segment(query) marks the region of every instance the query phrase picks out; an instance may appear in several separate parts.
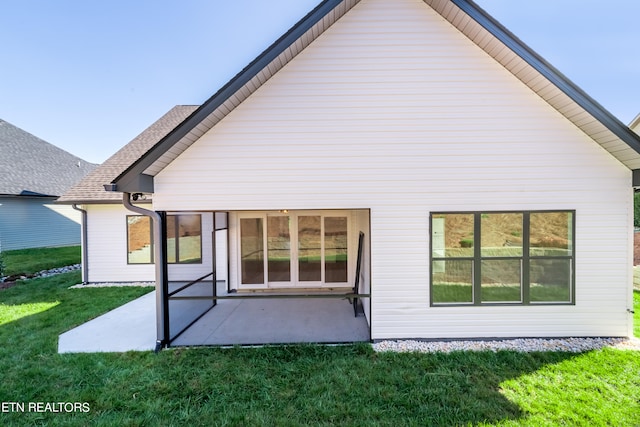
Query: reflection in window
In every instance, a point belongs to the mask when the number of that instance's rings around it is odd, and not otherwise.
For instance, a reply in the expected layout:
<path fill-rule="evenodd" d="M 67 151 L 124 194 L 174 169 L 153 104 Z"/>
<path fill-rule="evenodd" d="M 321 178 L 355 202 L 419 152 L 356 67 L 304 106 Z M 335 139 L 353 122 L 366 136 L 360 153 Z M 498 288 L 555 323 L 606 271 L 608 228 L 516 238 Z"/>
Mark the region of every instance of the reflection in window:
<path fill-rule="evenodd" d="M 572 272 L 570 259 L 552 259 L 537 258 L 530 261 L 530 297 L 532 302 L 548 302 L 569 301 L 571 298 L 571 282 Z"/>
<path fill-rule="evenodd" d="M 168 253 L 167 255 L 169 263 L 202 263 L 201 236 L 201 215 L 171 215 L 167 217 L 167 245 Z"/>
<path fill-rule="evenodd" d="M 287 282 L 291 280 L 291 250 L 290 245 L 291 241 L 290 230 L 290 216 L 267 216 L 267 224 L 268 282 Z"/>
<path fill-rule="evenodd" d="M 150 218 L 146 216 L 127 216 L 127 262 L 130 264 L 148 264 L 153 263 L 152 231 Z"/>
<path fill-rule="evenodd" d="M 520 259 L 510 259 L 490 260 L 484 259 L 481 263 L 481 302 L 522 302 L 521 279 L 521 263 Z"/>
<path fill-rule="evenodd" d="M 473 267 L 472 260 L 464 260 L 448 259 L 450 260 L 434 261 L 433 266 L 433 293 L 432 297 L 434 302 L 445 303 L 473 303 Z"/>
<path fill-rule="evenodd" d="M 432 264 L 432 298 L 434 303 L 473 303 L 473 267 L 474 245 L 474 214 L 452 214 L 433 214 L 432 219 L 432 256 L 434 260 Z"/>
<path fill-rule="evenodd" d="M 481 216 L 481 257 L 505 257 L 522 256 L 523 218 L 523 214 L 519 213 L 483 213 Z"/>
<path fill-rule="evenodd" d="M 298 259 L 299 281 L 322 281 L 322 250 L 321 227 L 321 216 L 298 216 Z"/>
<path fill-rule="evenodd" d="M 531 285 L 530 294 L 531 302 L 556 302 L 571 301 L 573 269 L 572 257 L 573 251 L 573 214 L 569 212 L 542 212 L 531 214 L 531 227 L 530 263 L 529 272 Z"/>
<path fill-rule="evenodd" d="M 433 304 L 461 304 L 518 303 L 525 304 L 548 303 L 572 303 L 574 299 L 572 290 L 574 278 L 574 211 L 550 211 L 546 212 L 516 212 L 434 213 L 431 217 L 431 293 Z"/>
<path fill-rule="evenodd" d="M 242 281 L 243 284 L 264 284 L 264 260 L 263 227 L 263 220 L 260 218 L 242 218 L 240 221 L 240 237 Z"/>
<path fill-rule="evenodd" d="M 325 217 L 325 231 L 324 235 L 325 251 L 325 283 L 340 283 L 347 282 L 347 254 L 348 250 L 347 227 L 347 217 Z"/>
<path fill-rule="evenodd" d="M 569 212 L 545 212 L 541 213 L 532 213 L 530 218 L 532 232 L 531 236 L 530 251 L 530 256 L 570 256 L 573 250 L 572 245 L 573 240 L 572 233 L 573 228 L 572 219 L 572 214 Z"/>
<path fill-rule="evenodd" d="M 166 220 L 167 236 L 167 263 L 202 263 L 201 215 L 194 215 L 168 215 Z M 153 245 L 151 219 L 146 216 L 127 216 L 128 263 L 133 264 L 143 264 L 153 263 Z"/>

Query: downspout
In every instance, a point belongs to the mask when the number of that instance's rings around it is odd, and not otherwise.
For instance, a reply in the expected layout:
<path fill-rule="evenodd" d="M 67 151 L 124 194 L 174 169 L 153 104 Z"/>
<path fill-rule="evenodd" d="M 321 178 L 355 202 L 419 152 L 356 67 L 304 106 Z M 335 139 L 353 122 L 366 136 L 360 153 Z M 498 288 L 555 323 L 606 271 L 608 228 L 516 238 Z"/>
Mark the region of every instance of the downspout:
<path fill-rule="evenodd" d="M 151 217 L 153 226 L 155 275 L 156 279 L 156 313 L 157 337 L 155 351 L 157 352 L 167 345 L 169 341 L 167 316 L 168 312 L 166 304 L 167 302 L 168 286 L 166 268 L 165 251 L 163 251 L 163 242 L 165 242 L 163 230 L 163 219 L 160 213 L 133 205 L 130 200 L 131 194 L 125 192 L 123 195 L 123 204 L 125 208 L 133 212 Z"/>
<path fill-rule="evenodd" d="M 82 274 L 82 285 L 88 284 L 88 246 L 87 223 L 87 211 L 81 208 L 76 204 L 72 204 L 72 208 L 77 211 L 81 212 L 81 246 L 82 258 L 81 262 Z"/>

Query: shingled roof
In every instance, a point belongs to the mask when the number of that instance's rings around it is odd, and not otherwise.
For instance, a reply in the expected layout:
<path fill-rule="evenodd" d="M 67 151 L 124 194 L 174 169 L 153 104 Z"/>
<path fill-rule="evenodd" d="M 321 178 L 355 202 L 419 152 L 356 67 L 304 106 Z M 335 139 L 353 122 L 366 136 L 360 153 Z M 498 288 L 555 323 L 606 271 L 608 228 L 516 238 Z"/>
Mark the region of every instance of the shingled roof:
<path fill-rule="evenodd" d="M 21 196 L 29 195 L 34 196 L 60 196 L 97 166 L 67 152 L 5 121 L 0 119 L 0 174 L 0 195 Z"/>
<path fill-rule="evenodd" d="M 142 156 L 159 141 L 168 134 L 185 119 L 191 115 L 199 106 L 180 105 L 173 108 L 94 170 L 81 181 L 70 189 L 58 199 L 58 203 L 120 203 L 122 199 L 121 193 L 105 191 L 104 185 L 110 183 L 136 160 Z"/>

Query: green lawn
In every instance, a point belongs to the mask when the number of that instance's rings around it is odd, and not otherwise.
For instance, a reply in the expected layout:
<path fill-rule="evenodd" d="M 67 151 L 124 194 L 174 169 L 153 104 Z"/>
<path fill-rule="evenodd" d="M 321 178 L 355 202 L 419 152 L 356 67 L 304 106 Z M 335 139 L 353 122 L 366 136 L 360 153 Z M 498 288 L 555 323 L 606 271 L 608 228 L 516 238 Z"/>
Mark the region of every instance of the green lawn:
<path fill-rule="evenodd" d="M 640 338 L 640 291 L 638 290 L 634 290 L 633 294 L 634 300 L 634 336 Z"/>
<path fill-rule="evenodd" d="M 640 352 L 607 349 L 580 354 L 559 353 L 473 352 L 438 354 L 374 353 L 369 345 L 337 346 L 286 346 L 263 348 L 204 349 L 169 349 L 159 353 L 135 352 L 120 354 L 56 354 L 58 334 L 150 290 L 146 288 L 101 288 L 67 289 L 81 279 L 78 271 L 44 279 L 34 279 L 0 292 L 0 371 L 2 375 L 0 402 L 29 402 L 86 402 L 90 411 L 73 413 L 29 412 L 0 413 L 0 426 L 45 425 L 49 426 L 232 425 L 260 426 L 335 425 L 448 425 L 640 425 Z M 636 293 L 636 314 L 640 308 L 640 295 Z"/>
<path fill-rule="evenodd" d="M 3 275 L 27 274 L 31 274 L 50 269 L 77 264 L 81 263 L 81 251 L 80 246 L 70 246 L 72 247 L 50 248 L 40 248 L 4 251 L 1 253 L 6 269 Z"/>

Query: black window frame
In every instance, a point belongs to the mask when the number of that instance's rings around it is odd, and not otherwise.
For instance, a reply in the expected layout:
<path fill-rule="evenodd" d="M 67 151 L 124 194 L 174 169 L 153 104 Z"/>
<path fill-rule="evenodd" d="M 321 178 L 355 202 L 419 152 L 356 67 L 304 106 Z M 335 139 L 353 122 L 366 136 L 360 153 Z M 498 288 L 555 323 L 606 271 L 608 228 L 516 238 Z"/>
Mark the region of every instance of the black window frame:
<path fill-rule="evenodd" d="M 468 307 L 491 306 L 514 306 L 575 305 L 576 295 L 575 281 L 576 273 L 575 265 L 576 257 L 576 211 L 571 209 L 553 209 L 549 210 L 534 210 L 520 211 L 516 210 L 498 211 L 445 211 L 429 212 L 429 302 L 431 307 L 453 307 L 464 306 Z M 489 214 L 522 214 L 523 218 L 522 255 L 518 257 L 498 257 L 482 256 L 481 252 L 482 240 L 481 228 L 482 216 Z M 453 257 L 434 257 L 433 238 L 433 220 L 435 215 L 474 215 L 473 229 L 474 233 L 473 246 L 473 256 Z M 531 215 L 539 213 L 566 213 L 571 215 L 571 255 L 531 255 Z M 502 259 L 522 259 L 521 274 L 521 301 L 517 302 L 511 301 L 501 301 L 482 302 L 481 296 L 482 280 L 482 260 L 500 260 Z M 530 262 L 537 259 L 546 260 L 569 260 L 571 274 L 569 288 L 570 296 L 569 301 L 531 301 L 530 288 Z M 434 302 L 433 290 L 434 262 L 453 260 L 472 261 L 472 302 Z"/>
<path fill-rule="evenodd" d="M 173 264 L 196 265 L 203 263 L 202 240 L 202 214 L 184 214 L 179 214 L 166 215 L 168 217 L 173 217 L 177 220 L 174 221 L 174 230 L 176 238 L 175 251 L 175 262 L 167 262 L 167 264 Z M 155 263 L 154 256 L 154 241 L 152 221 L 150 217 L 143 215 L 126 215 L 127 265 L 151 265 Z M 198 262 L 179 262 L 179 241 L 178 237 L 179 233 L 179 218 L 182 216 L 198 216 L 200 225 L 200 256 Z M 151 254 L 150 255 L 150 262 L 131 262 L 129 256 L 130 252 L 129 243 L 129 219 L 134 217 L 144 217 L 149 218 L 149 237 Z"/>

